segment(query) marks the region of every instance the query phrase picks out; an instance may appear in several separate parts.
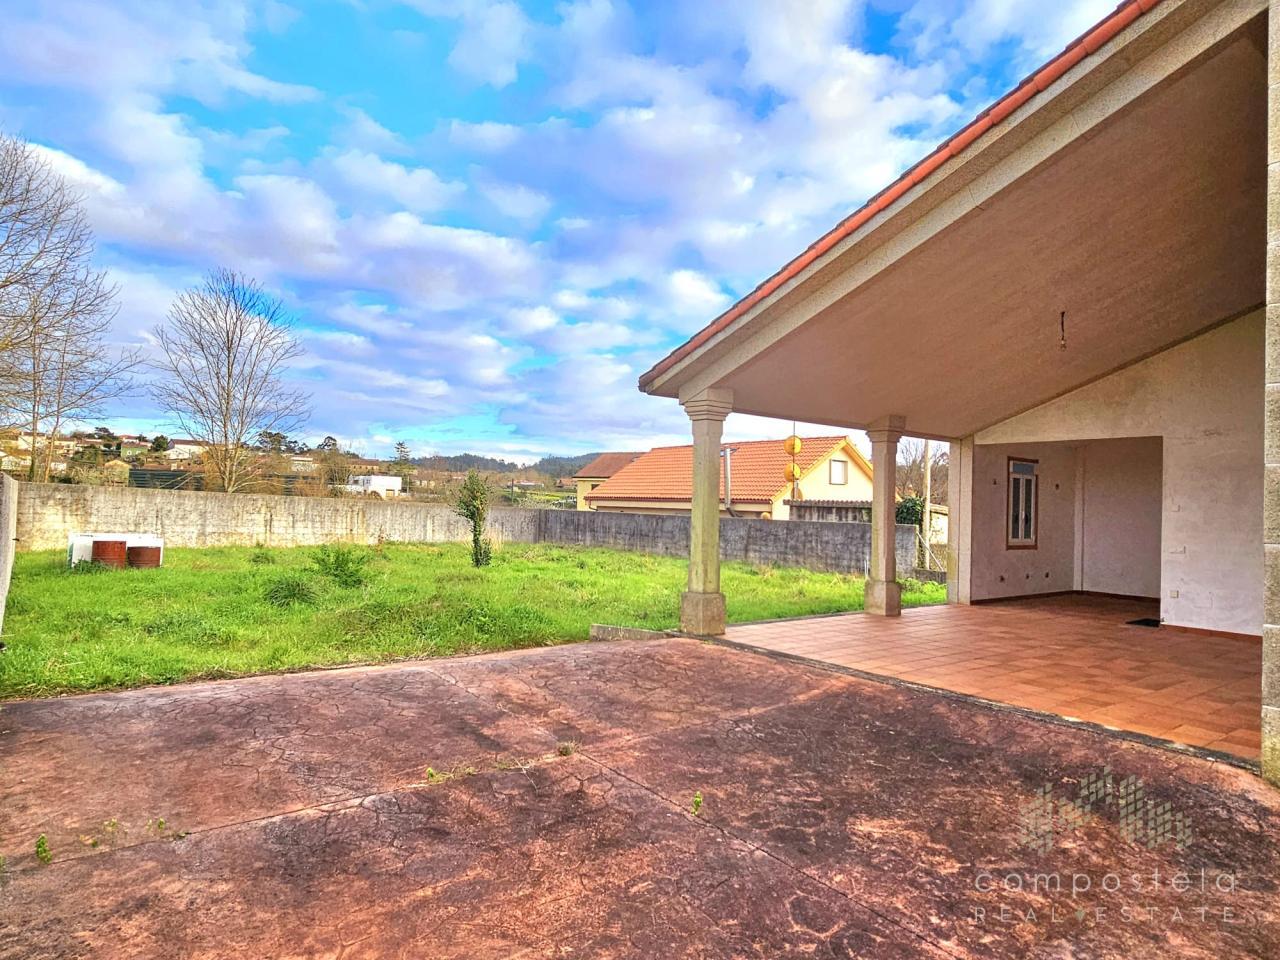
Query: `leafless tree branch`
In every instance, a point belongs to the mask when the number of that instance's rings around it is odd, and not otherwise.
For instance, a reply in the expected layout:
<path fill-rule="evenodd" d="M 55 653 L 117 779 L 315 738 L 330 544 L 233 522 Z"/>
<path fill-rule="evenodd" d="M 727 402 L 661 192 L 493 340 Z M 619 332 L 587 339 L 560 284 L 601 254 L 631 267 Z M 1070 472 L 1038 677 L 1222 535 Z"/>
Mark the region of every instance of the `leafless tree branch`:
<path fill-rule="evenodd" d="M 227 269 L 212 270 L 200 286 L 182 293 L 170 308 L 167 324 L 154 330 L 161 356 L 154 364 L 160 374 L 151 388 L 156 401 L 169 412 L 180 429 L 206 447 L 204 456 L 207 478 L 227 492 L 242 490 L 255 480 L 259 459 L 251 446 L 262 431 L 293 433 L 309 416 L 309 395 L 286 386 L 282 378 L 289 363 L 303 352 L 290 330 L 291 320 L 280 300 L 266 292 L 253 280 Z"/>
<path fill-rule="evenodd" d="M 29 433 L 32 453 L 28 477 L 33 480 L 48 480 L 55 448 L 51 442 L 66 422 L 95 416 L 106 402 L 131 388 L 130 372 L 141 362 L 137 351 L 111 352 L 106 342 L 116 311 L 116 289 L 92 266 L 93 236 L 78 195 L 23 141 L 0 135 L 0 404 L 8 420 Z"/>

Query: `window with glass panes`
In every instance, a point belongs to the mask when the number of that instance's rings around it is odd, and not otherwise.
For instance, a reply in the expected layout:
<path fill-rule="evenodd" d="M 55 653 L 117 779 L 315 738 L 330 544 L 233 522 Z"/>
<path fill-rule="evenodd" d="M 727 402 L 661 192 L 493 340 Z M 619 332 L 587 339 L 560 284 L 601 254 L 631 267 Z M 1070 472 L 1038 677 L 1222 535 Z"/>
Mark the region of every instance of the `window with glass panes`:
<path fill-rule="evenodd" d="M 1038 503 L 1038 490 L 1037 461 L 1009 458 L 1008 466 L 1007 546 L 1014 548 L 1035 548 L 1037 541 Z"/>

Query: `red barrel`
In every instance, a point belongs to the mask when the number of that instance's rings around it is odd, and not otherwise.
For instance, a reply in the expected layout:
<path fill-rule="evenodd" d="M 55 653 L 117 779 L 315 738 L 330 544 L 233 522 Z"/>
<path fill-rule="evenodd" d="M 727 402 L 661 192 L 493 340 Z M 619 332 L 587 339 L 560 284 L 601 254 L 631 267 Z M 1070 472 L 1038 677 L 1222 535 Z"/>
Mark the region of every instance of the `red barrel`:
<path fill-rule="evenodd" d="M 127 542 L 122 540 L 95 540 L 92 545 L 91 558 L 92 562 L 115 568 L 124 568 L 127 563 Z"/>
<path fill-rule="evenodd" d="M 138 568 L 158 568 L 161 564 L 161 548 L 157 546 L 133 546 L 127 548 L 127 562 L 129 567 Z"/>

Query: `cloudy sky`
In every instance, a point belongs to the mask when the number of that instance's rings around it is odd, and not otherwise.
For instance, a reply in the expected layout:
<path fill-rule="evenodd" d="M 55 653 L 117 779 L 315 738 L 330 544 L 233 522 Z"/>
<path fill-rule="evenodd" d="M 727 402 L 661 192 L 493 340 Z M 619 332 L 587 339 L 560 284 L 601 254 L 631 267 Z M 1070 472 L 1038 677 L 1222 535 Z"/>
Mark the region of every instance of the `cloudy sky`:
<path fill-rule="evenodd" d="M 513 458 L 687 442 L 687 426 L 675 402 L 642 396 L 637 376 L 1115 5 L 1116 0 L 651 0 L 536 3 L 523 0 L 171 0 L 9 0 L 0 41 L 0 128 L 32 141 L 82 191 L 99 239 L 98 259 L 120 287 L 119 341 L 144 345 L 174 295 L 216 264 L 248 271 L 287 301 L 307 352 L 292 374 L 314 395 L 308 438 L 334 434 L 373 454 L 404 438 L 417 453 L 474 451 Z M 143 396 L 117 404 L 111 422 L 150 431 L 164 422 Z M 726 430 L 732 439 L 784 435 L 788 426 L 735 415 Z"/>

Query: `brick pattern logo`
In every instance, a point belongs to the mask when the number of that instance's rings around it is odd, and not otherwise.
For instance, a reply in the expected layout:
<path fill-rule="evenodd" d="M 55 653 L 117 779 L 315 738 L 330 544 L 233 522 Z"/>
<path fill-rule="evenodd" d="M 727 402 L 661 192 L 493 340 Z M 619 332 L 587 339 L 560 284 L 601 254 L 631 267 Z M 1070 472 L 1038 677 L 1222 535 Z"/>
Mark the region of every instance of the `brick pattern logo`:
<path fill-rule="evenodd" d="M 1143 781 L 1133 775 L 1117 781 L 1109 766 L 1084 778 L 1079 784 L 1074 798 L 1061 797 L 1052 785 L 1047 784 L 1038 790 L 1032 799 L 1022 804 L 1020 811 L 1020 839 L 1023 846 L 1039 853 L 1048 853 L 1058 839 L 1079 829 L 1096 813 L 1109 809 L 1116 815 L 1122 835 L 1126 841 L 1153 849 L 1167 843 L 1173 843 L 1178 850 L 1185 850 L 1191 841 L 1191 825 L 1185 815 L 1167 802 L 1158 802 L 1146 796 Z"/>

